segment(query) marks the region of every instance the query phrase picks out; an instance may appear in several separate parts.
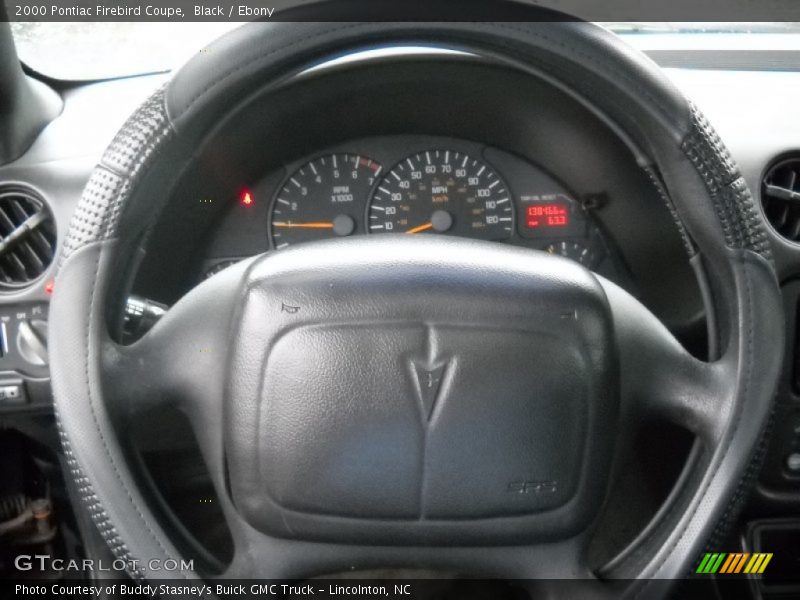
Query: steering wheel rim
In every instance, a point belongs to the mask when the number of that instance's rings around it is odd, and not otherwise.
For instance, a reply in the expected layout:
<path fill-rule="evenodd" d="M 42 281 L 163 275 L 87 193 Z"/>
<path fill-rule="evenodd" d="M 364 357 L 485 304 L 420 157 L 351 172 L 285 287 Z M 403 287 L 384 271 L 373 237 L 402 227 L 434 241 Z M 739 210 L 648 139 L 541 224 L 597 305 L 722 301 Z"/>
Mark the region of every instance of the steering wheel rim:
<path fill-rule="evenodd" d="M 170 160 L 182 161 L 228 108 L 229 100 L 281 81 L 320 60 L 374 43 L 436 43 L 488 55 L 507 64 L 525 65 L 552 78 L 606 114 L 658 167 L 650 172 L 661 187 L 695 261 L 703 264 L 710 280 L 709 293 L 718 322 L 719 359 L 707 365 L 691 358 L 648 310 L 613 284 L 600 280 L 612 314 L 621 367 L 620 396 L 642 402 L 631 414 L 623 403 L 620 420 L 639 417 L 643 409 L 688 426 L 710 448 L 669 509 L 662 511 L 636 550 L 619 561 L 606 577 L 669 579 L 682 577 L 727 512 L 749 483 L 751 464 L 769 417 L 783 349 L 782 311 L 763 224 L 742 178 L 721 142 L 696 108 L 689 104 L 649 61 L 600 28 L 589 24 L 392 23 L 306 24 L 252 24 L 230 34 L 185 67 L 135 113 L 118 134 L 89 181 L 66 238 L 51 309 L 50 339 L 53 387 L 65 452 L 87 508 L 117 557 L 130 562 L 141 557 L 182 558 L 135 487 L 133 473 L 125 461 L 124 442 L 112 426 L 116 415 L 147 406 L 140 382 L 167 360 L 173 373 L 162 384 L 172 392 L 190 392 L 185 373 L 196 372 L 198 359 L 211 374 L 227 379 L 219 366 L 184 351 L 207 342 L 212 333 L 224 340 L 239 315 L 242 282 L 253 282 L 253 272 L 270 271 L 259 258 L 222 273 L 184 298 L 147 337 L 128 349 L 114 345 L 107 333 L 107 297 L 114 284 L 114 267 L 143 228 L 133 224 L 154 211 L 159 198 L 147 190 L 176 170 Z M 572 539 L 542 547 L 497 546 L 490 568 L 478 563 L 466 548 L 448 549 L 465 570 L 507 576 L 593 576 L 576 560 L 584 548 Z M 340 544 L 279 540 L 262 556 L 252 550 L 225 575 L 244 575 L 261 558 L 272 559 L 270 575 L 278 578 L 328 572 L 343 563 Z M 208 428 L 221 407 L 214 407 L 215 390 L 207 390 L 194 426 L 202 444 L 218 459 L 225 443 L 222 433 Z M 403 548 L 368 548 L 368 552 L 343 555 L 408 564 Z M 222 301 L 232 307 L 232 320 L 217 319 L 198 329 L 197 323 Z M 545 573 L 530 567 L 546 553 L 570 566 Z M 416 562 L 436 561 L 437 546 L 415 547 Z M 235 528 L 251 544 L 265 535 L 241 521 Z M 631 596 L 657 593 L 649 581 L 628 586 Z M 217 464 L 217 491 L 225 495 L 224 466 Z M 134 578 L 165 576 L 132 568 Z M 670 394 L 653 393 L 653 383 L 670 389 Z M 235 504 L 228 503 L 226 516 L 235 517 Z M 652 365 L 668 364 L 667 374 Z M 109 388 L 118 396 L 112 403 Z"/>

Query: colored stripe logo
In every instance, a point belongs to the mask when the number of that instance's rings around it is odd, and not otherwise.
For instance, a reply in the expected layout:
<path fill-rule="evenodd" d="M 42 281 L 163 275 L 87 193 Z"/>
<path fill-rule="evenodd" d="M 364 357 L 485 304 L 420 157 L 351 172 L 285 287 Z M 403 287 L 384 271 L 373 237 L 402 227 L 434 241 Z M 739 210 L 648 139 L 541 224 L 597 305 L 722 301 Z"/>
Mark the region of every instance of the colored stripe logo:
<path fill-rule="evenodd" d="M 702 559 L 696 570 L 696 574 L 763 574 L 773 555 L 772 553 L 706 553 Z"/>

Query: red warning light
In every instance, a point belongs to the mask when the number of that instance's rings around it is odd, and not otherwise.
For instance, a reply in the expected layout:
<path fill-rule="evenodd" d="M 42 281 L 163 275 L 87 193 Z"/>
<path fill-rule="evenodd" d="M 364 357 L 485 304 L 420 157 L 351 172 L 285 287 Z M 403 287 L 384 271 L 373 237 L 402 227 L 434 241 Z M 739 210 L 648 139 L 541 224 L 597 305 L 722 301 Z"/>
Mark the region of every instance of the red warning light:
<path fill-rule="evenodd" d="M 51 279 L 46 282 L 44 290 L 48 295 L 52 294 L 54 290 L 54 285 L 55 283 L 53 279 Z"/>
<path fill-rule="evenodd" d="M 248 189 L 242 192 L 240 201 L 242 205 L 246 206 L 250 206 L 254 204 L 254 199 L 252 194 Z"/>

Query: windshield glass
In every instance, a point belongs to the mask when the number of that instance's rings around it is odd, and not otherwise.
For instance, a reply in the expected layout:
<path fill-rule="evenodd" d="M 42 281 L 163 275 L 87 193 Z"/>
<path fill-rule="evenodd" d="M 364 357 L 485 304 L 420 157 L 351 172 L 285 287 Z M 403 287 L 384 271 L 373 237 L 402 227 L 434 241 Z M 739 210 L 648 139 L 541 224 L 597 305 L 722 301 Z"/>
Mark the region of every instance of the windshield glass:
<path fill-rule="evenodd" d="M 164 72 L 176 68 L 216 38 L 243 24 L 238 22 L 200 22 L 186 23 L 164 22 L 63 23 L 45 22 L 13 22 L 11 26 L 20 59 L 31 68 L 53 78 L 69 80 L 89 80 L 128 76 L 151 72 Z M 662 45 L 674 44 L 676 39 L 694 38 L 692 47 L 715 49 L 727 39 L 724 49 L 731 44 L 730 37 L 742 38 L 741 33 L 760 40 L 758 49 L 784 48 L 791 38 L 793 48 L 800 47 L 800 23 L 754 23 L 704 22 L 700 23 L 646 22 L 603 22 L 602 25 L 622 35 L 639 39 L 636 45 L 641 47 L 642 38 L 659 38 Z"/>
<path fill-rule="evenodd" d="M 751 33 L 800 33 L 800 23 L 792 22 L 604 22 L 600 24 L 618 33 L 681 33 L 704 34 L 736 33 L 740 34 Z"/>
<path fill-rule="evenodd" d="M 184 23 L 162 22 L 66 23 L 44 22 L 11 22 L 11 26 L 20 60 L 33 69 L 47 76 L 67 80 L 90 80 L 129 76 L 144 73 L 169 71 L 178 67 L 212 41 L 225 33 L 242 25 L 240 22 L 198 22 Z"/>

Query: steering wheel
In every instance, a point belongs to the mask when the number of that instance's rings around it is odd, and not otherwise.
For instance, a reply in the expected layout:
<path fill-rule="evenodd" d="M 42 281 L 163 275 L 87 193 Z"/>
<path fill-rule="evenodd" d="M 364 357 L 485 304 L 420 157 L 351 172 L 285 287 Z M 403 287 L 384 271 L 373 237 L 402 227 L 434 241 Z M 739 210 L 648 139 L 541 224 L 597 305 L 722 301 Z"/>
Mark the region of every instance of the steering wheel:
<path fill-rule="evenodd" d="M 577 578 L 592 594 L 655 598 L 693 567 L 706 544 L 717 544 L 755 476 L 783 352 L 782 308 L 762 219 L 736 166 L 711 127 L 650 61 L 598 26 L 584 23 L 254 23 L 228 34 L 184 67 L 129 118 L 96 167 L 70 224 L 51 307 L 50 342 L 53 386 L 65 453 L 86 507 L 116 557 L 127 562 L 135 579 L 176 575 L 143 570 L 149 559 L 184 559 L 138 486 L 126 449 L 125 424 L 158 405 L 177 406 L 189 416 L 233 538 L 234 557 L 222 575 L 184 571 L 182 577 L 295 578 L 380 567 L 419 568 L 502 578 Z M 715 354 L 709 362 L 693 358 L 647 308 L 618 286 L 566 259 L 503 245 L 434 236 L 365 236 L 298 246 L 246 260 L 205 281 L 182 298 L 142 339 L 127 347 L 112 339 L 110 323 L 137 240 L 153 225 L 168 188 L 212 128 L 251 94 L 270 94 L 312 64 L 377 44 L 428 44 L 463 50 L 552 81 L 616 125 L 641 151 L 643 164 L 672 212 L 694 266 L 705 275 L 703 287 Z M 601 574 L 588 568 L 587 547 L 607 493 L 614 450 L 636 421 L 656 416 L 680 424 L 698 438 L 690 467 L 633 548 Z"/>

